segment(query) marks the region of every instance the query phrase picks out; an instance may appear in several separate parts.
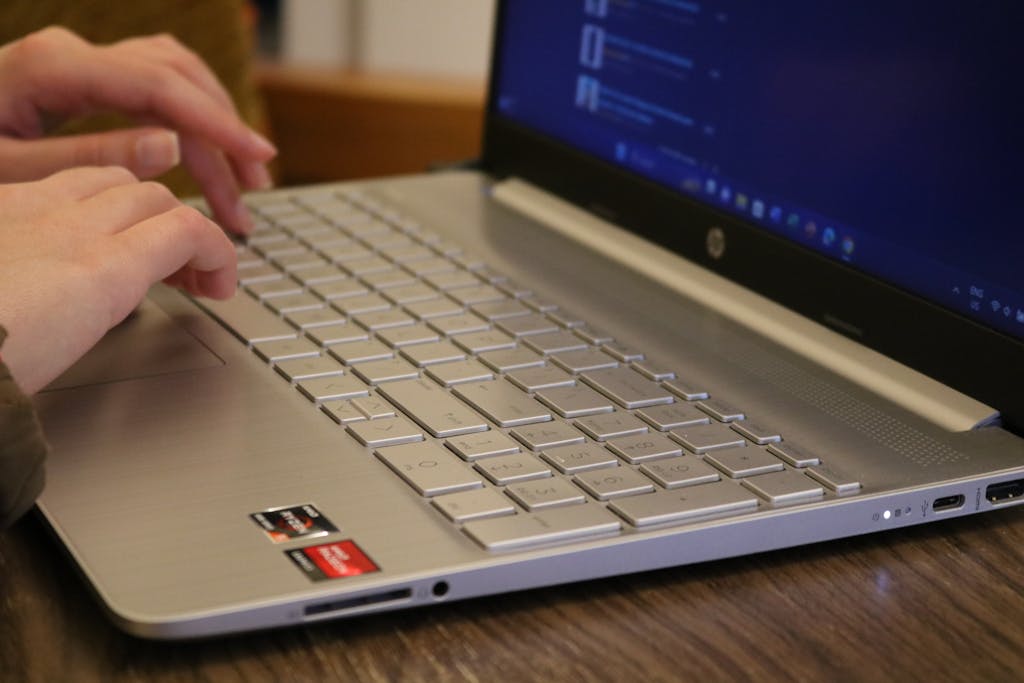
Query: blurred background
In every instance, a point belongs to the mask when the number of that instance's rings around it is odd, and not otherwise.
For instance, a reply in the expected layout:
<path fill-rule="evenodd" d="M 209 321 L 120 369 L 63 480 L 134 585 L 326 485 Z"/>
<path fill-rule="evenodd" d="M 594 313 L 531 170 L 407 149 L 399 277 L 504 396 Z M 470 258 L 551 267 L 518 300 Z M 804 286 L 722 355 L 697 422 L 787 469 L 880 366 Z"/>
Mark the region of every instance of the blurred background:
<path fill-rule="evenodd" d="M 8 42 L 47 25 L 63 25 L 96 43 L 110 43 L 130 36 L 167 32 L 201 55 L 227 87 L 246 119 L 268 134 L 281 151 L 273 169 L 278 185 L 285 185 L 414 172 L 475 158 L 479 153 L 485 87 L 495 1 L 491 0 L 182 0 L 140 0 L 112 3 L 107 0 L 3 0 L 0 4 L 0 43 Z M 68 133 L 125 125 L 127 121 L 111 116 L 95 116 L 67 123 L 55 132 Z M 172 172 L 162 179 L 182 196 L 196 192 L 194 186 L 181 172 Z"/>

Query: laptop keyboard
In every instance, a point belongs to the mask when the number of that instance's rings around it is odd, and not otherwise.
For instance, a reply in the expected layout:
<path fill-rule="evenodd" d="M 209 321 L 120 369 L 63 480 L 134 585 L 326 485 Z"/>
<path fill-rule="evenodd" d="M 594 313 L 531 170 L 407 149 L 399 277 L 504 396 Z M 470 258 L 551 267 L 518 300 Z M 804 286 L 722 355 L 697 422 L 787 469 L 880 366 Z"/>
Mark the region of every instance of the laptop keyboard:
<path fill-rule="evenodd" d="M 594 328 L 568 310 L 501 275 L 468 252 L 361 191 L 311 190 L 249 199 L 258 227 L 238 248 L 240 293 L 232 301 L 198 301 L 289 383 L 448 520 L 487 550 L 500 550 L 576 540 L 819 501 L 827 497 L 857 493 L 861 484 L 784 439 L 775 426 L 763 425 L 706 387 L 689 383 L 684 369 L 668 366 Z"/>

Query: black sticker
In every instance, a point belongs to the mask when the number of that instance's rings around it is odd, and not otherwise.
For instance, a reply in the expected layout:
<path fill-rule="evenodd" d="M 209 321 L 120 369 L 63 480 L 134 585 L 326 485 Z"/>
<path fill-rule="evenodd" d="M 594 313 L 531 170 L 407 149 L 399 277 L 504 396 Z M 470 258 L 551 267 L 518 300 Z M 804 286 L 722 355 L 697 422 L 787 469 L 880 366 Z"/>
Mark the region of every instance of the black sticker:
<path fill-rule="evenodd" d="M 326 535 L 339 530 L 311 504 L 299 506 L 272 509 L 250 514 L 250 518 L 261 528 L 274 543 L 281 543 L 297 538 L 310 538 Z"/>

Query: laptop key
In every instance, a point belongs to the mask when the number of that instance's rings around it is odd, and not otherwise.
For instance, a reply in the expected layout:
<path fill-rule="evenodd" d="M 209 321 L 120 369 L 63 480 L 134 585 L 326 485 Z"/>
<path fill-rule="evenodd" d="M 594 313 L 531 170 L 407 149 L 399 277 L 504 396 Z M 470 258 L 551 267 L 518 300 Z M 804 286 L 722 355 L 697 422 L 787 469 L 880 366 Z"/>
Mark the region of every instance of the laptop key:
<path fill-rule="evenodd" d="M 586 497 L 581 490 L 566 480 L 562 479 L 544 479 L 546 480 L 512 485 L 507 488 L 507 494 L 529 512 L 560 506 L 586 503 Z"/>
<path fill-rule="evenodd" d="M 297 331 L 276 315 L 248 296 L 239 293 L 230 299 L 224 300 L 203 299 L 196 302 L 211 314 L 224 326 L 243 341 L 247 343 L 277 339 L 293 338 L 299 335 Z"/>
<path fill-rule="evenodd" d="M 654 406 L 638 410 L 636 415 L 653 426 L 660 431 L 666 431 L 681 427 L 686 427 L 704 424 L 710 424 L 710 417 L 704 412 L 699 410 L 690 403 L 676 403 Z"/>
<path fill-rule="evenodd" d="M 609 509 L 620 515 L 633 526 L 640 527 L 654 524 L 692 520 L 714 515 L 755 510 L 759 505 L 757 496 L 732 482 L 724 481 L 657 492 L 650 495 L 629 497 L 613 501 L 609 504 Z"/>
<path fill-rule="evenodd" d="M 824 464 L 807 468 L 806 472 L 812 477 L 833 491 L 840 494 L 851 493 L 860 490 L 862 484 L 855 478 L 850 476 L 827 465 Z"/>
<path fill-rule="evenodd" d="M 454 315 L 449 315 L 430 319 L 427 324 L 441 334 L 445 336 L 469 332 L 482 331 L 489 328 L 489 323 L 478 317 L 470 313 L 461 313 Z"/>
<path fill-rule="evenodd" d="M 625 362 L 643 361 L 645 358 L 645 354 L 636 348 L 614 341 L 609 341 L 601 345 L 605 351 L 620 361 Z"/>
<path fill-rule="evenodd" d="M 661 486 L 668 489 L 713 482 L 721 479 L 721 473 L 701 460 L 698 456 L 690 455 L 686 455 L 644 464 L 640 469 L 645 474 L 653 479 Z"/>
<path fill-rule="evenodd" d="M 367 343 L 368 334 L 362 327 L 342 321 L 321 325 L 307 330 L 306 336 L 322 346 L 347 345 L 354 342 L 360 342 Z"/>
<path fill-rule="evenodd" d="M 472 461 L 482 458 L 517 453 L 521 450 L 518 444 L 498 429 L 489 431 L 462 435 L 446 439 L 446 445 L 457 454 L 465 460 Z"/>
<path fill-rule="evenodd" d="M 531 350 L 524 348 L 513 348 L 484 352 L 478 356 L 481 361 L 499 373 L 509 372 L 514 370 L 532 367 L 540 367 L 545 365 L 544 358 Z"/>
<path fill-rule="evenodd" d="M 258 342 L 253 345 L 253 349 L 259 357 L 268 362 L 293 358 L 320 356 L 320 348 L 309 340 L 302 338 L 292 339 L 275 340 Z"/>
<path fill-rule="evenodd" d="M 310 378 L 344 374 L 343 367 L 334 359 L 324 356 L 308 357 L 284 360 L 275 363 L 276 371 L 290 381 L 297 381 Z"/>
<path fill-rule="evenodd" d="M 814 454 L 810 453 L 790 442 L 768 444 L 768 451 L 779 457 L 792 467 L 799 468 L 804 468 L 821 464 L 820 458 Z"/>
<path fill-rule="evenodd" d="M 621 530 L 621 522 L 599 505 L 590 503 L 555 508 L 539 512 L 467 522 L 462 528 L 474 540 L 487 550 L 508 550 L 546 543 L 579 540 L 594 536 L 614 534 Z"/>
<path fill-rule="evenodd" d="M 709 399 L 696 403 L 697 407 L 707 413 L 720 422 L 728 423 L 745 420 L 746 416 L 743 412 L 728 404 L 722 401 Z"/>
<path fill-rule="evenodd" d="M 416 366 L 423 367 L 430 365 L 461 360 L 465 359 L 466 353 L 447 340 L 436 342 L 409 346 L 401 350 L 401 355 Z"/>
<path fill-rule="evenodd" d="M 792 470 L 758 476 L 743 480 L 742 484 L 749 489 L 769 502 L 777 505 L 817 498 L 821 498 L 824 494 L 824 490 L 821 484 L 811 479 L 801 472 Z"/>
<path fill-rule="evenodd" d="M 610 413 L 614 411 L 614 405 L 610 400 L 586 386 L 576 385 L 539 390 L 535 396 L 546 405 L 550 407 L 564 417 L 573 418 L 603 413 Z"/>
<path fill-rule="evenodd" d="M 491 488 L 481 488 L 436 496 L 431 501 L 432 505 L 440 511 L 453 522 L 462 523 L 473 520 L 512 515 L 516 513 L 516 509 L 508 497 Z"/>
<path fill-rule="evenodd" d="M 548 367 L 535 367 L 512 371 L 507 374 L 507 379 L 520 388 L 530 393 L 545 389 L 556 387 L 573 386 L 576 382 L 570 375 L 558 368 Z"/>
<path fill-rule="evenodd" d="M 351 400 L 331 400 L 322 402 L 320 407 L 323 412 L 340 425 L 345 425 L 352 422 L 367 420 L 366 416 L 352 405 Z"/>
<path fill-rule="evenodd" d="M 423 496 L 433 496 L 483 487 L 483 480 L 452 453 L 434 443 L 423 442 L 376 449 L 374 454 L 385 463 Z"/>
<path fill-rule="evenodd" d="M 537 451 L 555 447 L 580 443 L 585 441 L 583 434 L 569 424 L 562 422 L 553 421 L 511 429 L 509 434 L 533 451 Z"/>
<path fill-rule="evenodd" d="M 288 313 L 285 317 L 288 322 L 299 329 L 307 330 L 328 325 L 344 323 L 345 319 L 343 314 L 332 308 L 328 307 L 305 310 Z"/>
<path fill-rule="evenodd" d="M 313 378 L 299 381 L 297 387 L 301 393 L 311 400 L 316 401 L 345 398 L 351 398 L 368 395 L 370 389 L 365 384 L 352 376 L 344 375 Z"/>
<path fill-rule="evenodd" d="M 424 379 L 415 379 L 393 382 L 382 385 L 376 390 L 436 437 L 450 437 L 468 433 L 485 431 L 489 429 L 488 423 L 435 383 Z"/>
<path fill-rule="evenodd" d="M 730 478 L 740 478 L 772 472 L 783 471 L 785 467 L 782 461 L 764 449 L 753 447 L 742 447 L 713 450 L 704 456 L 705 461 L 726 473 Z"/>
<path fill-rule="evenodd" d="M 629 366 L 610 369 L 583 372 L 580 377 L 583 381 L 610 398 L 624 408 L 633 409 L 655 405 L 672 403 L 674 399 L 671 394 L 656 383 L 644 377 Z"/>
<path fill-rule="evenodd" d="M 523 341 L 526 346 L 543 355 L 580 350 L 587 348 L 586 343 L 578 337 L 567 330 L 560 330 L 527 337 Z"/>
<path fill-rule="evenodd" d="M 692 384 L 677 378 L 672 380 L 663 381 L 661 385 L 675 395 L 687 401 L 694 401 L 708 399 L 710 394 L 705 390 L 696 385 Z"/>
<path fill-rule="evenodd" d="M 419 370 L 401 358 L 392 358 L 383 360 L 371 361 L 354 366 L 352 371 L 367 383 L 374 385 L 403 380 L 413 379 L 419 377 Z"/>
<path fill-rule="evenodd" d="M 675 379 L 676 375 L 673 370 L 654 361 L 648 360 L 632 363 L 632 367 L 650 380 L 658 381 L 671 380 Z"/>
<path fill-rule="evenodd" d="M 647 432 L 649 427 L 631 414 L 622 412 L 615 412 L 576 419 L 575 424 L 595 440 L 602 441 L 609 439 Z"/>
<path fill-rule="evenodd" d="M 551 413 L 535 400 L 508 382 L 500 380 L 456 386 L 451 390 L 454 394 L 471 405 L 501 427 L 513 427 L 553 420 Z"/>
<path fill-rule="evenodd" d="M 614 467 L 619 465 L 618 459 L 606 449 L 598 445 L 590 443 L 562 447 L 545 450 L 541 454 L 542 458 L 564 474 L 575 474 L 601 468 Z"/>
<path fill-rule="evenodd" d="M 493 302 L 481 303 L 472 306 L 472 311 L 485 319 L 492 321 L 500 320 L 506 318 L 530 314 L 531 310 L 524 306 L 520 302 L 513 300 L 494 301 Z"/>
<path fill-rule="evenodd" d="M 717 449 L 737 447 L 746 445 L 746 440 L 723 423 L 713 423 L 712 424 L 691 426 L 671 430 L 668 435 L 692 452 L 700 454 Z"/>
<path fill-rule="evenodd" d="M 506 485 L 536 479 L 552 477 L 552 473 L 550 468 L 544 463 L 532 455 L 520 453 L 509 455 L 492 457 L 476 461 L 475 468 L 492 482 L 497 485 Z"/>
<path fill-rule="evenodd" d="M 382 447 L 424 441 L 423 429 L 403 417 L 397 416 L 393 418 L 385 418 L 377 420 L 370 420 L 348 424 L 347 429 L 359 442 L 368 447 Z"/>
<path fill-rule="evenodd" d="M 326 306 L 325 302 L 321 299 L 308 292 L 302 292 L 294 294 L 269 299 L 265 304 L 276 313 L 283 314 L 304 310 L 322 309 Z"/>
<path fill-rule="evenodd" d="M 631 464 L 638 464 L 647 461 L 682 455 L 682 447 L 663 435 L 655 433 L 656 434 L 643 434 L 620 438 L 607 442 L 607 448 Z"/>
<path fill-rule="evenodd" d="M 371 420 L 396 416 L 395 408 L 378 396 L 371 394 L 368 396 L 351 399 L 351 405 Z"/>
<path fill-rule="evenodd" d="M 377 360 L 388 359 L 394 357 L 394 350 L 375 340 L 357 341 L 336 344 L 332 343 L 329 350 L 330 354 L 346 365 L 352 365 Z M 330 331 L 314 330 L 311 334 L 316 338 L 324 338 L 326 343 L 331 343 L 330 338 L 326 336 Z M 354 327 L 346 325 L 344 330 L 350 330 Z"/>
<path fill-rule="evenodd" d="M 434 342 L 439 340 L 440 336 L 422 323 L 407 326 L 382 330 L 376 333 L 377 337 L 393 348 L 399 348 L 412 345 Z"/>
<path fill-rule="evenodd" d="M 552 362 L 571 373 L 578 373 L 602 369 L 614 368 L 619 366 L 619 361 L 598 349 L 588 348 L 584 349 L 554 354 L 551 358 Z"/>
<path fill-rule="evenodd" d="M 599 500 L 608 500 L 620 497 L 651 493 L 655 490 L 652 480 L 632 468 L 621 466 L 613 468 L 603 469 L 576 475 L 573 479 L 580 487 Z"/>
<path fill-rule="evenodd" d="M 782 437 L 777 431 L 771 430 L 748 420 L 733 422 L 730 425 L 733 430 L 755 443 L 760 445 L 764 445 L 781 441 Z"/>
<path fill-rule="evenodd" d="M 510 335 L 516 338 L 558 331 L 558 326 L 553 322 L 542 315 L 536 313 L 523 316 L 503 319 L 496 322 L 496 326 L 501 330 Z"/>
<path fill-rule="evenodd" d="M 516 348 L 516 343 L 513 338 L 497 330 L 484 331 L 462 334 L 451 337 L 452 341 L 461 348 L 472 354 L 476 354 L 491 351 Z"/>
<path fill-rule="evenodd" d="M 449 387 L 459 384 L 474 382 L 480 382 L 493 379 L 495 374 L 489 369 L 474 359 L 465 360 L 428 366 L 425 370 L 426 375 L 443 386 Z"/>

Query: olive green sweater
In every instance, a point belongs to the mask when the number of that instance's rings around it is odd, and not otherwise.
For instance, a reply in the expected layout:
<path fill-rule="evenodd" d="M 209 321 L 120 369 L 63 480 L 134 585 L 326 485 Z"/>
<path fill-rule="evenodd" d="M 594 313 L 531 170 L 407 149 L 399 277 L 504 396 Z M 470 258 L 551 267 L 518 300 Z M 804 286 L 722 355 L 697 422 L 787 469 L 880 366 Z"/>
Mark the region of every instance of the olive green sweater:
<path fill-rule="evenodd" d="M 33 504 L 44 487 L 44 463 L 48 449 L 31 402 L 19 389 L 6 366 L 0 361 L 0 529 L 7 527 L 27 511 Z M 0 326 L 0 347 L 6 336 L 6 331 Z"/>

